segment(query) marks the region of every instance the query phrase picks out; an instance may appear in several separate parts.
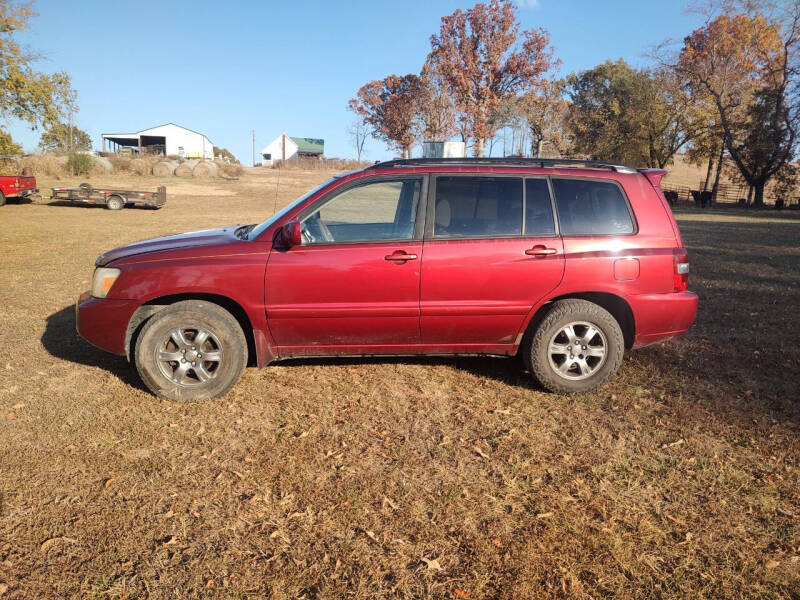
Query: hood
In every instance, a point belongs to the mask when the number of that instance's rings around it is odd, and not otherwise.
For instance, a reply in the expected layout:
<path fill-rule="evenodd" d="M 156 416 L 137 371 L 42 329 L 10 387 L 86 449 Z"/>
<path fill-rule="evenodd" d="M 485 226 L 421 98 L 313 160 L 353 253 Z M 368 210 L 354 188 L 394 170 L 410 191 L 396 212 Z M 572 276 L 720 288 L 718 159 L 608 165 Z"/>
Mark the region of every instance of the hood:
<path fill-rule="evenodd" d="M 144 240 L 119 247 L 104 253 L 96 261 L 95 266 L 103 266 L 119 259 L 146 253 L 192 247 L 197 248 L 208 246 L 212 246 L 229 243 L 236 240 L 235 232 L 239 225 L 229 227 L 197 231 L 171 235 Z"/>

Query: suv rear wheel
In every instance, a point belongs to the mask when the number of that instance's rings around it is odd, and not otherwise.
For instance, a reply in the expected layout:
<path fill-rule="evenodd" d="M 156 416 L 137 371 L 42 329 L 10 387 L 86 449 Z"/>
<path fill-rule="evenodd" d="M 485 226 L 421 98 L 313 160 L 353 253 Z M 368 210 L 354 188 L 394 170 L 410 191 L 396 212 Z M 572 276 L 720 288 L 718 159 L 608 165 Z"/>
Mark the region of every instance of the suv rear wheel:
<path fill-rule="evenodd" d="M 231 314 L 217 305 L 203 301 L 182 301 L 163 309 L 147 321 L 141 331 L 134 350 L 135 364 L 142 380 L 155 395 L 168 399 L 188 401 L 219 397 L 228 392 L 237 382 L 246 366 L 247 356 L 247 345 L 245 337 L 239 324 Z"/>
<path fill-rule="evenodd" d="M 624 351 L 624 337 L 618 322 L 607 310 L 589 301 L 575 299 L 556 301 L 523 346 L 523 357 L 529 370 L 546 389 L 553 392 L 568 393 L 586 392 L 599 388 L 613 376 L 621 364 Z"/>

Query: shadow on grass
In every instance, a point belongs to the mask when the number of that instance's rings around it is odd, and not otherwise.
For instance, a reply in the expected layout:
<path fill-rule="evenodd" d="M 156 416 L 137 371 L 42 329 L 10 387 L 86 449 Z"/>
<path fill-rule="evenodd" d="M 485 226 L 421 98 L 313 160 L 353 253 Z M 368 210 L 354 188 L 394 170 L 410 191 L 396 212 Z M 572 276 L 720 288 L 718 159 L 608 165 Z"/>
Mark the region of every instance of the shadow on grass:
<path fill-rule="evenodd" d="M 285 359 L 272 364 L 277 366 L 290 367 L 319 366 L 348 366 L 393 364 L 416 365 L 425 367 L 446 366 L 466 372 L 476 377 L 492 379 L 510 386 L 527 388 L 533 391 L 545 391 L 524 369 L 522 360 L 518 357 L 476 356 L 455 356 L 439 355 L 435 356 L 415 355 L 389 355 L 387 356 L 337 357 L 317 357 Z"/>
<path fill-rule="evenodd" d="M 45 330 L 41 338 L 42 345 L 48 353 L 57 358 L 74 363 L 92 367 L 99 367 L 114 374 L 126 384 L 138 389 L 149 392 L 139 378 L 132 365 L 127 362 L 125 358 L 108 353 L 92 346 L 87 342 L 79 337 L 76 331 L 74 305 L 70 305 L 47 317 Z"/>
<path fill-rule="evenodd" d="M 13 204 L 22 205 L 35 203 L 32 197 L 8 197 L 5 199 L 7 205 L 15 205 Z"/>

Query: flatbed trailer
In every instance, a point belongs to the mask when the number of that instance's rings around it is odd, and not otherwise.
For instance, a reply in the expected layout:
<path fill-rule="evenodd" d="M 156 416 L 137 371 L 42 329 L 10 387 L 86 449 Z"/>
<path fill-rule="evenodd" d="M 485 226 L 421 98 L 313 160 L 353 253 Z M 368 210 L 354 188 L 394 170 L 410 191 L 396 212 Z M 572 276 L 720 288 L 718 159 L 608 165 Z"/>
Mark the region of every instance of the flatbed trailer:
<path fill-rule="evenodd" d="M 57 187 L 51 188 L 51 200 L 65 201 L 77 204 L 90 204 L 103 205 L 112 210 L 119 210 L 126 206 L 140 206 L 158 209 L 166 204 L 166 186 L 159 186 L 156 192 L 101 188 L 94 188 L 90 184 L 84 183 L 77 187 Z"/>

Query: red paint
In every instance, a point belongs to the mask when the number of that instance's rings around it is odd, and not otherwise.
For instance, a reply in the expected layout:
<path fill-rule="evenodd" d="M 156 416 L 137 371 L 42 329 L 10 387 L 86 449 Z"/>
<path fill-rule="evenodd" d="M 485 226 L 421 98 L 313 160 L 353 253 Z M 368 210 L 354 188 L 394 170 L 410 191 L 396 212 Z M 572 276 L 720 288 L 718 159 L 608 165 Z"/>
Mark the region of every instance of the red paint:
<path fill-rule="evenodd" d="M 170 297 L 198 296 L 235 303 L 247 316 L 259 365 L 290 356 L 353 354 L 435 354 L 452 353 L 515 354 L 528 324 L 539 309 L 555 298 L 599 292 L 623 298 L 634 316 L 635 347 L 683 333 L 694 320 L 698 297 L 676 284 L 677 263 L 686 259 L 675 221 L 658 187 L 659 173 L 627 173 L 598 169 L 460 164 L 367 169 L 339 177 L 281 215 L 252 241 L 237 239 L 234 228 L 189 233 L 139 242 L 105 253 L 98 262 L 122 270 L 107 299 L 84 298 L 77 307 L 79 333 L 90 342 L 113 353 L 124 355 L 127 324 L 137 308 L 146 303 L 168 302 Z M 303 211 L 349 182 L 384 175 L 424 175 L 432 173 L 459 173 L 587 177 L 617 181 L 623 188 L 635 215 L 636 234 L 616 236 L 512 237 L 493 239 L 416 239 L 407 241 L 302 245 L 292 225 L 284 233 L 280 229 L 299 217 Z"/>
<path fill-rule="evenodd" d="M 638 278 L 640 271 L 640 266 L 638 258 L 623 258 L 614 260 L 614 278 L 618 281 L 631 281 Z"/>
<path fill-rule="evenodd" d="M 37 191 L 37 185 L 35 177 L 31 176 L 15 176 L 0 176 L 0 190 L 5 198 L 20 197 L 25 197 Z"/>

